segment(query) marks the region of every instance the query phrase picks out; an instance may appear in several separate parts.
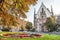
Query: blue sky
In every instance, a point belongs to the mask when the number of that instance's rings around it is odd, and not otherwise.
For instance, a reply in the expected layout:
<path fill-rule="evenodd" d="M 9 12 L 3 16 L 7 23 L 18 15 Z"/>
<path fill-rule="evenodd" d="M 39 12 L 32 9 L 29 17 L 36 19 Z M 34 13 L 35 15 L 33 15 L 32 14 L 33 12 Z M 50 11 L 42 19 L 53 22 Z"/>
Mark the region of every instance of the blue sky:
<path fill-rule="evenodd" d="M 36 10 L 36 14 L 39 9 L 39 6 L 40 8 L 42 1 L 46 7 L 50 9 L 49 10 L 51 9 L 51 5 L 52 5 L 53 11 L 55 15 L 56 15 L 60 14 L 60 0 L 38 0 L 36 5 L 35 6 L 31 5 L 29 10 L 30 11 L 26 13 L 27 17 L 27 19 L 25 19 L 33 23 L 34 19 L 34 7 Z"/>

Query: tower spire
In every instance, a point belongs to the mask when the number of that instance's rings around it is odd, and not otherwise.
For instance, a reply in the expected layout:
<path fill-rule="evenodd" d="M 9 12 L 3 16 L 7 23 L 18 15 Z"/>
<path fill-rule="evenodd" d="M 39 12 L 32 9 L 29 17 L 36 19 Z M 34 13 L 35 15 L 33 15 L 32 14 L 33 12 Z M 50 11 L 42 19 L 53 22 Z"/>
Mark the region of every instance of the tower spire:
<path fill-rule="evenodd" d="M 34 7 L 34 9 L 34 22 L 36 18 L 35 9 Z"/>
<path fill-rule="evenodd" d="M 34 15 L 35 13 L 35 7 L 34 9 Z"/>
<path fill-rule="evenodd" d="M 53 16 L 54 14 L 53 13 L 53 9 L 51 4 L 51 12 Z"/>
<path fill-rule="evenodd" d="M 34 27 L 35 25 L 36 19 L 35 8 L 34 9 Z"/>
<path fill-rule="evenodd" d="M 34 27 L 35 25 L 35 7 L 34 9 Z"/>

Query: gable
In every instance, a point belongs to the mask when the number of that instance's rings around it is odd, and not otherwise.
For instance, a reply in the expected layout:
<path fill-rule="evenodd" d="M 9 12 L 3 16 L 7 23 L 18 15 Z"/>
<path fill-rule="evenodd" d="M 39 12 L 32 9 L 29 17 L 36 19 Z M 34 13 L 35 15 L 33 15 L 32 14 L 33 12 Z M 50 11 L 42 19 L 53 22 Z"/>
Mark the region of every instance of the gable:
<path fill-rule="evenodd" d="M 42 8 L 44 9 L 46 16 L 47 17 L 48 17 L 52 14 L 51 13 L 48 8 L 47 9 L 43 3 L 42 4 L 39 9 L 37 13 L 39 18 L 41 16 Z"/>

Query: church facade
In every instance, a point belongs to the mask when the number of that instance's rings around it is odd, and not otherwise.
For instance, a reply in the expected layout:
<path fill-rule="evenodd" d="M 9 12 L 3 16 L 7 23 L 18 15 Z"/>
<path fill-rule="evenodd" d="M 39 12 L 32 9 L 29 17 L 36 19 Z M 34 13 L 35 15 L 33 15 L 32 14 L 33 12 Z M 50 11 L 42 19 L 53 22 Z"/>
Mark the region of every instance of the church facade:
<path fill-rule="evenodd" d="M 46 7 L 43 3 L 42 3 L 37 13 L 36 14 L 34 9 L 34 26 L 36 31 L 39 32 L 46 32 L 47 30 L 45 26 L 45 25 L 47 18 L 51 16 L 52 15 L 53 15 L 52 5 L 51 7 L 51 11 L 47 8 Z"/>

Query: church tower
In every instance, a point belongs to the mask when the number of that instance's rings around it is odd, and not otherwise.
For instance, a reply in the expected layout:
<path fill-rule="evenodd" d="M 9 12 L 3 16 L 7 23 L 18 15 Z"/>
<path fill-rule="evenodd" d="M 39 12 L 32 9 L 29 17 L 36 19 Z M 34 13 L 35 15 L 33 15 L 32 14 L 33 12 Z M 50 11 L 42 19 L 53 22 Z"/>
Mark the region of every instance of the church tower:
<path fill-rule="evenodd" d="M 55 24 L 55 19 L 53 9 L 51 4 L 51 16 L 53 19 L 52 20 Z"/>
<path fill-rule="evenodd" d="M 34 27 L 36 30 L 37 26 L 37 14 L 35 13 L 36 11 L 34 7 Z"/>
<path fill-rule="evenodd" d="M 54 17 L 53 11 L 52 4 L 51 7 L 51 13 Z"/>

